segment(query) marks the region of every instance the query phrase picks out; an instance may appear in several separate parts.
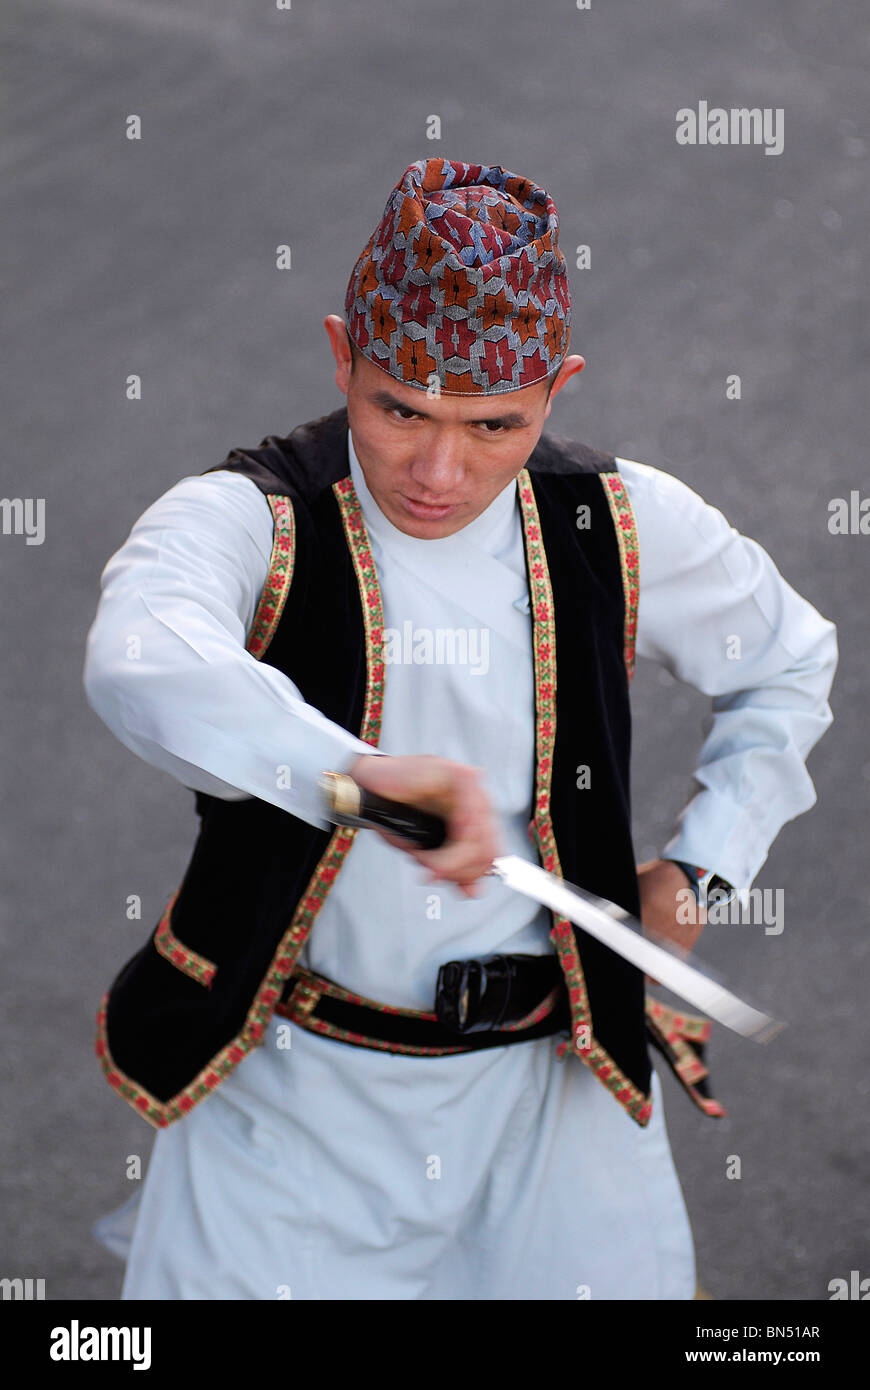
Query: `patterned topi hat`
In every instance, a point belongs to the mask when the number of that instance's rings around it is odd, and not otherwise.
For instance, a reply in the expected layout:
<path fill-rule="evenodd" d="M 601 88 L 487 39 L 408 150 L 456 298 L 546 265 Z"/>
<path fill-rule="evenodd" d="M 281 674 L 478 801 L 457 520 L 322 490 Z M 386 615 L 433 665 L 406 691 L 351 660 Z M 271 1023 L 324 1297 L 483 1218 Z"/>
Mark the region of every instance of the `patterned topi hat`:
<path fill-rule="evenodd" d="M 552 198 L 540 187 L 501 168 L 439 159 L 418 160 L 409 166 L 390 196 L 381 220 L 354 266 L 345 298 L 346 323 L 352 340 L 367 359 L 407 385 L 454 395 L 499 394 L 541 382 L 559 369 L 568 349 L 571 299 L 566 262 L 558 246 L 558 214 Z"/>

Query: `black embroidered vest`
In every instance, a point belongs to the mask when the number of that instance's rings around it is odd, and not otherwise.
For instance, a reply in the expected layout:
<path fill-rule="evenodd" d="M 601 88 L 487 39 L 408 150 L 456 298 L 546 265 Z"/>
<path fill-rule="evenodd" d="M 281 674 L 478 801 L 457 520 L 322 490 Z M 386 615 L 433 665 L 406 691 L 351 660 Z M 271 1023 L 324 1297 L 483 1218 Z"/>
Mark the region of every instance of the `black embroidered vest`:
<path fill-rule="evenodd" d="M 263 800 L 225 801 L 198 792 L 199 833 L 186 874 L 147 944 L 124 966 L 100 1005 L 96 1049 L 110 1084 L 152 1124 L 160 1128 L 182 1117 L 262 1042 L 276 1003 L 357 832 L 343 828 L 322 831 Z M 535 779 L 529 790 L 530 835 L 544 867 L 639 914 L 640 904 L 630 825 L 629 772 L 631 731 L 629 698 L 638 596 L 638 555 L 632 510 L 613 456 L 543 433 L 518 480 L 532 617 L 536 710 Z M 346 408 L 248 450 L 233 450 L 219 467 L 246 475 L 264 492 L 274 516 L 271 565 L 246 644 L 252 655 L 289 675 L 307 702 L 372 746 L 378 743 L 385 675 L 383 625 L 378 578 L 349 470 Z M 572 1036 L 557 1047 L 581 1058 L 639 1125 L 648 1124 L 651 1107 L 643 973 L 564 919 L 554 918 L 550 935 L 569 989 Z M 589 767 L 589 786 L 577 771 Z"/>

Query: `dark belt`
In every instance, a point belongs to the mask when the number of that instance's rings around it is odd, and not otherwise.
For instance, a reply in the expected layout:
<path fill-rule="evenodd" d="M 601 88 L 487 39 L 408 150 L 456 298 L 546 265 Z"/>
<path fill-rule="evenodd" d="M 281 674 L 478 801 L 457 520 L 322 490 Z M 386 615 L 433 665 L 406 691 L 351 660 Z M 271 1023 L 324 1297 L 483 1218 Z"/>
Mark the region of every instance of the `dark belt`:
<path fill-rule="evenodd" d="M 563 1032 L 570 1034 L 570 1010 L 564 975 L 554 952 L 543 956 L 497 956 L 486 959 L 448 962 L 439 972 L 433 1012 L 390 1007 L 356 994 L 315 973 L 299 969 L 285 987 L 275 1013 L 318 1033 L 352 1044 L 420 1055 L 466 1052 L 532 1040 Z"/>
<path fill-rule="evenodd" d="M 555 953 L 542 956 L 497 956 L 482 960 L 450 961 L 439 970 L 434 1012 L 420 1011 L 385 1005 L 354 993 L 313 972 L 300 969 L 285 986 L 274 1013 L 312 1031 L 360 1047 L 421 1056 L 471 1052 L 571 1032 L 570 1006 L 561 967 Z M 695 1104 L 708 1115 L 716 1117 L 729 1113 L 710 1093 L 704 1054 L 711 1028 L 709 1021 L 683 1013 L 647 996 L 645 1012 L 648 1039 L 663 1056 Z"/>

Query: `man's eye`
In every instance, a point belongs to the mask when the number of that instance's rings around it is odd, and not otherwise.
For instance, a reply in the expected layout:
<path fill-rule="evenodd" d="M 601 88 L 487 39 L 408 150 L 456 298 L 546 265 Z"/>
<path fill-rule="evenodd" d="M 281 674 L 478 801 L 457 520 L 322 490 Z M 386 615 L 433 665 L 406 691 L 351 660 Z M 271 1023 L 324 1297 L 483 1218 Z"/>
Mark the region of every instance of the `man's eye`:
<path fill-rule="evenodd" d="M 417 412 L 405 407 L 395 407 L 391 409 L 391 413 L 398 416 L 403 419 L 416 418 Z"/>
<path fill-rule="evenodd" d="M 498 422 L 483 421 L 482 424 L 486 427 L 485 432 L 493 434 L 501 433 L 506 431 L 508 427 Z"/>

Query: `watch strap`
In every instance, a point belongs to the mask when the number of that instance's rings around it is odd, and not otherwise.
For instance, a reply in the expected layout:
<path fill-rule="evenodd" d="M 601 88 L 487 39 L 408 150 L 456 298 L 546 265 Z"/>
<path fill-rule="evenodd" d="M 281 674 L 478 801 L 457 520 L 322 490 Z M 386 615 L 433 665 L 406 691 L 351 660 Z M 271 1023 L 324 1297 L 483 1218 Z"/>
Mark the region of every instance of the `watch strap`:
<path fill-rule="evenodd" d="M 668 861 L 677 864 L 687 876 L 698 904 L 706 907 L 711 895 L 715 893 L 722 904 L 730 902 L 736 896 L 736 889 L 722 877 L 711 870 L 673 859 Z"/>
<path fill-rule="evenodd" d="M 672 859 L 667 861 L 675 864 L 682 869 L 688 878 L 697 903 L 701 903 L 701 881 L 708 871 L 683 861 Z"/>

